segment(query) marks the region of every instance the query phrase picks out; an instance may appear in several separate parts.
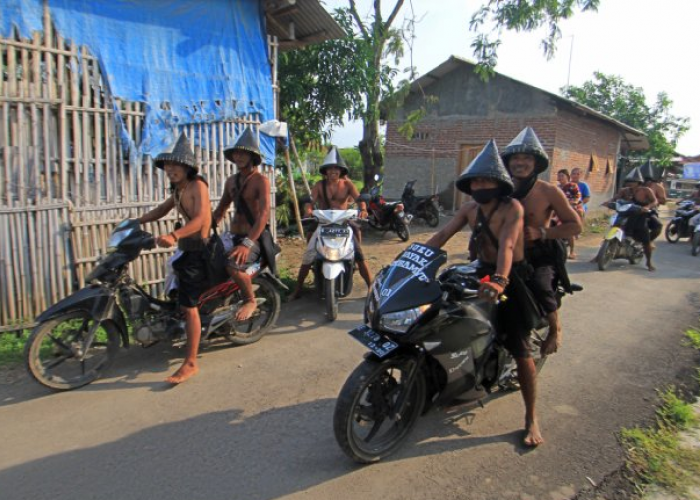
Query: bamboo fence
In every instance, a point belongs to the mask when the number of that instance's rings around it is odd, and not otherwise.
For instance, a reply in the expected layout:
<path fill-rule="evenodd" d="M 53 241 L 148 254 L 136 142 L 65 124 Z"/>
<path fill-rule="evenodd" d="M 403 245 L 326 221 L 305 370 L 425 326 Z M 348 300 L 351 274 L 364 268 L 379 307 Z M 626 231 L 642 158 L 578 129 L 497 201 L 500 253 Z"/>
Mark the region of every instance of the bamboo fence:
<path fill-rule="evenodd" d="M 121 219 L 138 216 L 169 197 L 167 180 L 161 169 L 154 169 L 151 157 L 145 156 L 134 162 L 125 152 L 114 114 L 118 111 L 132 144 L 139 145 L 145 114 L 145 103 L 123 101 L 110 96 L 97 60 L 87 50 L 66 41 L 54 30 L 47 5 L 44 10 L 43 31 L 27 41 L 14 34 L 0 42 L 0 332 L 18 332 L 33 325 L 35 317 L 49 306 L 82 287 L 86 276 L 105 247 L 111 230 Z M 237 137 L 246 126 L 259 127 L 258 115 L 247 115 L 236 120 L 182 126 L 190 139 L 197 137 L 199 144 L 195 149 L 201 172 L 208 180 L 213 205 L 220 198 L 225 180 L 235 172 L 235 165 L 224 159 L 223 148 Z M 155 293 L 160 292 L 164 279 L 165 261 L 173 250 L 157 249 L 146 253 L 131 266 L 132 277 Z M 157 234 L 172 231 L 173 214 L 145 228 Z M 270 178 L 274 195 L 274 169 L 264 166 L 264 173 Z M 276 43 L 270 43 L 271 64 L 275 59 Z"/>

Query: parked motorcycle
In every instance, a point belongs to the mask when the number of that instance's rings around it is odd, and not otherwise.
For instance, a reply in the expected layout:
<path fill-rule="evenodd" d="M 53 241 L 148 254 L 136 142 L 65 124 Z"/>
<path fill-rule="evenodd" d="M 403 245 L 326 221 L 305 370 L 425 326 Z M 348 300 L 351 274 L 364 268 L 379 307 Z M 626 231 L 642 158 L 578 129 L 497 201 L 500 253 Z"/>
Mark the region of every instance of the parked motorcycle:
<path fill-rule="evenodd" d="M 623 200 L 618 200 L 605 205 L 610 209 L 615 210 L 615 214 L 611 216 L 610 223 L 611 228 L 605 236 L 597 255 L 597 261 L 599 270 L 604 271 L 612 260 L 617 259 L 626 259 L 633 265 L 639 262 L 644 255 L 643 247 L 641 243 L 635 240 L 625 233 L 625 226 L 630 216 L 637 214 L 641 211 L 641 207 L 629 201 Z"/>
<path fill-rule="evenodd" d="M 318 223 L 318 230 L 316 244 L 317 255 L 312 267 L 314 274 L 314 284 L 319 298 L 325 301 L 326 313 L 329 321 L 333 321 L 337 318 L 338 310 L 338 299 L 349 295 L 352 291 L 355 260 L 355 249 L 353 237 L 353 229 L 348 222 L 357 219 L 358 211 L 353 209 L 345 210 L 313 210 L 312 215 Z"/>
<path fill-rule="evenodd" d="M 700 210 L 692 200 L 685 200 L 678 203 L 674 216 L 665 228 L 665 234 L 666 240 L 670 243 L 677 243 L 682 238 L 692 238 L 694 231 L 694 226 L 690 223 L 690 219 L 699 213 Z"/>
<path fill-rule="evenodd" d="M 150 295 L 128 275 L 128 264 L 138 258 L 142 250 L 155 248 L 155 238 L 150 234 L 142 230 L 137 219 L 128 219 L 117 225 L 109 239 L 106 253 L 87 277 L 85 287 L 50 307 L 36 318 L 37 324 L 25 345 L 25 362 L 31 376 L 40 383 L 55 390 L 69 390 L 86 385 L 99 378 L 115 358 L 120 346 L 130 347 L 129 330 L 136 342 L 146 348 L 160 341 L 181 342 L 186 339 L 184 317 L 175 300 L 161 300 Z M 257 341 L 273 327 L 279 315 L 281 302 L 277 286 L 285 286 L 258 262 L 246 270 L 252 277 L 259 308 L 248 321 L 235 321 L 235 313 L 244 302 L 238 286 L 231 278 L 211 288 L 200 296 L 198 305 L 202 326 L 202 343 L 206 344 L 216 339 L 223 339 L 235 345 L 249 344 Z"/>
<path fill-rule="evenodd" d="M 366 301 L 364 315 L 365 323 L 348 333 L 371 351 L 348 378 L 338 396 L 334 416 L 334 431 L 336 439 L 343 451 L 356 462 L 365 463 L 377 461 L 395 451 L 406 438 L 418 418 L 432 404 L 445 406 L 478 400 L 509 379 L 516 377 L 514 361 L 500 343 L 492 323 L 493 305 L 477 297 L 480 283 L 475 264 L 450 266 L 436 278 L 439 267 L 447 261 L 446 252 L 414 242 L 392 264 L 379 272 Z M 532 354 L 539 371 L 545 361 L 539 349 L 549 332 L 545 319 L 537 328 L 532 330 Z"/>
<path fill-rule="evenodd" d="M 439 203 L 437 194 L 426 196 L 415 196 L 414 185 L 417 180 L 412 180 L 407 182 L 404 188 L 401 199 L 404 204 L 406 212 L 416 218 L 424 219 L 429 227 L 436 227 L 439 225 Z"/>
<path fill-rule="evenodd" d="M 373 228 L 385 232 L 390 231 L 394 231 L 401 240 L 405 242 L 410 238 L 410 232 L 409 227 L 412 217 L 404 212 L 404 203 L 397 201 L 388 203 L 380 193 L 378 186 L 374 186 L 369 192 L 368 215 L 368 224 Z"/>

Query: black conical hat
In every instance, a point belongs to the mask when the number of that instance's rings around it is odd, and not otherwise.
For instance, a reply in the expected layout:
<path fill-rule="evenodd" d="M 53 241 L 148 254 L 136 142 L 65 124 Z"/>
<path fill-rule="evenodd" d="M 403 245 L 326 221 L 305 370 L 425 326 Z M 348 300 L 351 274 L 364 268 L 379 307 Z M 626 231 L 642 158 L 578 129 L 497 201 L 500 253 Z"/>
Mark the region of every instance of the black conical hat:
<path fill-rule="evenodd" d="M 655 169 L 651 164 L 651 160 L 647 160 L 639 169 L 643 178 L 646 180 L 657 180 L 657 173 Z"/>
<path fill-rule="evenodd" d="M 624 179 L 625 182 L 635 182 L 644 183 L 644 178 L 641 172 L 639 167 L 636 167 L 630 171 Z"/>
<path fill-rule="evenodd" d="M 544 172 L 549 166 L 549 158 L 536 134 L 532 128 L 528 126 L 519 133 L 504 149 L 501 155 L 506 166 L 511 155 L 521 153 L 533 155 L 536 159 L 535 170 L 537 174 Z"/>
<path fill-rule="evenodd" d="M 174 162 L 198 171 L 199 170 L 197 165 L 195 156 L 186 134 L 182 132 L 171 151 L 162 153 L 157 156 L 153 164 L 158 168 L 164 168 L 164 162 Z"/>
<path fill-rule="evenodd" d="M 495 140 L 491 139 L 482 150 L 462 173 L 455 182 L 456 188 L 467 194 L 471 195 L 471 191 L 470 180 L 476 178 L 482 178 L 491 179 L 498 182 L 501 186 L 503 196 L 507 196 L 513 193 L 514 187 L 512 180 L 505 167 L 498 150 Z"/>
<path fill-rule="evenodd" d="M 346 176 L 349 172 L 345 162 L 336 146 L 332 146 L 325 157 L 322 164 L 319 168 L 320 173 L 325 175 L 325 170 L 330 167 L 336 167 L 340 168 L 341 172 L 341 176 Z"/>
<path fill-rule="evenodd" d="M 246 128 L 233 145 L 225 148 L 224 153 L 225 158 L 232 162 L 233 162 L 233 152 L 237 150 L 248 152 L 252 155 L 252 163 L 255 167 L 262 163 L 262 157 L 260 151 L 258 139 L 250 127 L 246 127 Z"/>

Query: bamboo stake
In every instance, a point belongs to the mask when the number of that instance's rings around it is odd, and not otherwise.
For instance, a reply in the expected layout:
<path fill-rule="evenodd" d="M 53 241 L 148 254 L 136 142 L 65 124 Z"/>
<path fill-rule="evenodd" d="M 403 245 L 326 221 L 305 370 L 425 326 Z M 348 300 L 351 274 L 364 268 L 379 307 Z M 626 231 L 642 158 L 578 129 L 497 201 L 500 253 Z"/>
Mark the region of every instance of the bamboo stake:
<path fill-rule="evenodd" d="M 297 223 L 297 227 L 302 240 L 305 240 L 305 238 L 298 201 L 295 188 L 293 174 L 289 152 L 289 148 L 285 147 L 284 150 L 286 166 L 288 177 L 288 181 L 290 190 L 292 197 L 293 206 Z"/>
<path fill-rule="evenodd" d="M 311 196 L 311 190 L 308 183 L 300 158 L 298 154 L 293 136 L 290 133 L 290 140 L 292 151 L 295 157 L 295 159 L 299 168 L 304 186 L 308 195 Z"/>

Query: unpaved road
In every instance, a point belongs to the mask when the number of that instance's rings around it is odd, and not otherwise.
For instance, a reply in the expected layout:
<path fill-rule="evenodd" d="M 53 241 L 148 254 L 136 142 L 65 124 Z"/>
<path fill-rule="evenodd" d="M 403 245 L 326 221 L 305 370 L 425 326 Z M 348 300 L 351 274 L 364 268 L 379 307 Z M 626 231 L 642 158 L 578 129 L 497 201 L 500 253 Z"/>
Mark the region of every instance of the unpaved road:
<path fill-rule="evenodd" d="M 349 373 L 360 361 L 365 350 L 344 332 L 360 322 L 362 303 L 358 287 L 353 298 L 342 301 L 338 321 L 326 323 L 322 306 L 311 294 L 284 307 L 277 329 L 257 344 L 240 348 L 208 350 L 201 357 L 201 374 L 179 387 L 169 389 L 162 381 L 181 362 L 178 349 L 159 347 L 122 353 L 106 379 L 70 393 L 50 393 L 23 376 L 7 379 L 0 388 L 0 499 L 279 499 L 507 499 L 567 499 L 620 466 L 622 458 L 616 435 L 620 428 L 646 422 L 652 415 L 656 388 L 685 382 L 693 376 L 694 353 L 680 346 L 683 330 L 698 320 L 700 261 L 690 256 L 689 244 L 658 243 L 657 274 L 616 260 L 604 274 L 587 262 L 596 248 L 583 246 L 570 268 L 575 280 L 585 286 L 585 291 L 566 301 L 564 309 L 565 347 L 548 361 L 539 381 L 539 411 L 546 443 L 533 452 L 520 447 L 523 407 L 517 392 L 493 399 L 482 408 L 431 411 L 421 419 L 405 445 L 392 458 L 370 466 L 357 466 L 344 456 L 333 438 L 332 421 L 335 397 Z M 388 237 L 367 244 L 373 270 L 406 245 Z M 458 261 L 466 245 L 466 236 L 448 247 Z M 429 233 L 415 234 L 414 241 L 425 241 Z"/>

